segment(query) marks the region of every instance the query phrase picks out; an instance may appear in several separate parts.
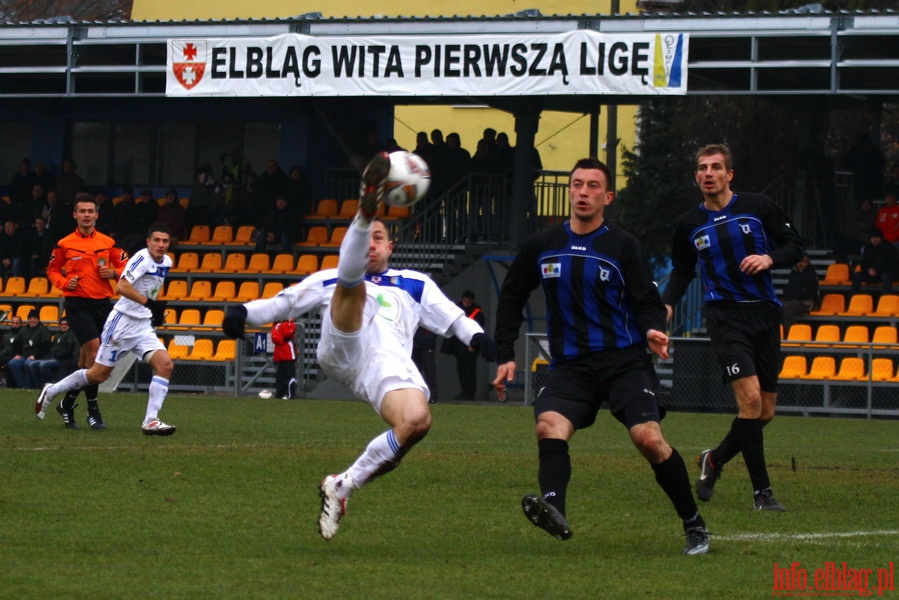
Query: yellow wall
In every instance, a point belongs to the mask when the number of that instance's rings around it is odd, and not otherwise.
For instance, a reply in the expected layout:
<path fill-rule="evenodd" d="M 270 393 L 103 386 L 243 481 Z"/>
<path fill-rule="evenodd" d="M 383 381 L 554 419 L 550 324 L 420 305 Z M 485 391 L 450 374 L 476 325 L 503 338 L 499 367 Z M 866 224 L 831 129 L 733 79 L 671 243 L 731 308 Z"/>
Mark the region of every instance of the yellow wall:
<path fill-rule="evenodd" d="M 379 2 L 332 0 L 325 4 L 303 0 L 255 0 L 251 2 L 232 0 L 134 0 L 131 19 L 153 21 L 287 18 L 310 12 L 321 12 L 324 17 L 416 16 L 501 15 L 536 8 L 544 15 L 594 15 L 610 14 L 611 1 L 559 0 L 456 0 L 450 2 L 411 0 L 383 0 Z M 409 149 L 415 148 L 415 133 L 438 128 L 445 134 L 456 132 L 460 134 L 463 146 L 473 154 L 484 128 L 489 127 L 508 134 L 512 145 L 516 143 L 512 114 L 492 109 L 428 105 L 424 106 L 396 106 L 395 136 L 400 145 Z M 576 160 L 588 154 L 590 115 L 545 111 L 541 117 L 536 142 L 545 169 L 568 171 Z M 619 188 L 625 183 L 621 174 L 620 146 L 634 148 L 636 107 L 618 107 L 618 136 L 620 140 L 616 162 L 616 183 Z M 614 108 L 602 106 L 600 111 L 599 158 L 606 160 L 607 116 Z M 635 0 L 623 0 L 620 4 L 620 13 L 638 13 Z"/>

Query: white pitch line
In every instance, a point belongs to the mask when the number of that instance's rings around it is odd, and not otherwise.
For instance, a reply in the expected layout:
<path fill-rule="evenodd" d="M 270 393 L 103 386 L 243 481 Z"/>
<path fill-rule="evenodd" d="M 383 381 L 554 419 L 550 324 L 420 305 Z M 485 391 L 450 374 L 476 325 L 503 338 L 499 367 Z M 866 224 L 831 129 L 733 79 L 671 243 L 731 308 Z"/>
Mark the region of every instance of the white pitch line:
<path fill-rule="evenodd" d="M 834 532 L 789 534 L 779 533 L 749 533 L 729 535 L 713 535 L 714 540 L 729 541 L 768 541 L 772 542 L 789 541 L 814 541 L 838 538 L 867 537 L 876 536 L 888 536 L 899 535 L 899 530 L 875 530 L 872 531 Z"/>

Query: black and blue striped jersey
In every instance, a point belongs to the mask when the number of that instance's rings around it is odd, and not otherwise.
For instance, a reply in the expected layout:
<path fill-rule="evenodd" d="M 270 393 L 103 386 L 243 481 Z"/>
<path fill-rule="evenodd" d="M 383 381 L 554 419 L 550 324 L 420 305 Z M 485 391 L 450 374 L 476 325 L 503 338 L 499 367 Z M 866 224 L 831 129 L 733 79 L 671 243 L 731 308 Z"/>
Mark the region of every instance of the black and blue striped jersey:
<path fill-rule="evenodd" d="M 736 302 L 765 301 L 779 305 L 770 270 L 765 270 L 755 275 L 744 274 L 740 269 L 740 263 L 746 256 L 757 254 L 770 256 L 774 262 L 772 268 L 792 267 L 803 257 L 804 249 L 801 239 L 781 209 L 768 196 L 751 193 L 735 193 L 727 206 L 721 211 L 708 210 L 702 203 L 677 220 L 671 254 L 673 270 L 663 296 L 665 304 L 674 305 L 680 300 L 698 270 L 702 283 L 705 302 L 726 300 Z"/>
<path fill-rule="evenodd" d="M 606 223 L 587 235 L 574 234 L 567 222 L 539 232 L 527 239 L 509 268 L 500 293 L 496 318 L 495 338 L 498 348 L 498 364 L 514 360 L 514 346 L 523 318 L 522 311 L 532 291 L 541 285 L 546 299 L 547 327 L 551 366 L 590 353 L 610 349 L 645 345 L 645 334 L 648 329 L 665 330 L 665 309 L 640 244 L 635 237 L 612 224 Z"/>

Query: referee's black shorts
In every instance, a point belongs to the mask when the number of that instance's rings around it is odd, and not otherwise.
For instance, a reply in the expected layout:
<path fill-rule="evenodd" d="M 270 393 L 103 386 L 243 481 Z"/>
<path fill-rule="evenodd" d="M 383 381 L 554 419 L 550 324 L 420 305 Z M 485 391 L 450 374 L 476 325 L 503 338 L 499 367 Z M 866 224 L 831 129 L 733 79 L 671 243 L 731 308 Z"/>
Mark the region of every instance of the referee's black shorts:
<path fill-rule="evenodd" d="M 752 302 L 733 302 L 718 301 L 708 303 L 705 308 L 708 329 L 714 351 L 718 359 L 724 381 L 731 382 L 748 376 L 757 375 L 761 391 L 776 394 L 778 377 L 782 364 L 780 349 L 780 325 L 782 321 L 782 311 L 780 307 L 764 301 Z"/>
<path fill-rule="evenodd" d="M 592 425 L 602 404 L 608 403 L 611 414 L 629 429 L 635 425 L 652 421 L 657 423 L 661 419 L 656 397 L 659 383 L 647 350 L 641 345 L 620 349 L 612 349 L 591 353 L 557 365 L 550 373 L 546 384 L 540 391 L 534 406 L 535 418 L 544 412 L 552 411 L 560 413 L 570 421 L 576 430 L 587 428 Z"/>
<path fill-rule="evenodd" d="M 99 338 L 106 320 L 112 310 L 113 302 L 109 299 L 98 299 L 75 297 L 68 296 L 64 301 L 64 308 L 71 330 L 75 335 L 78 341 L 82 345 L 94 339 Z"/>

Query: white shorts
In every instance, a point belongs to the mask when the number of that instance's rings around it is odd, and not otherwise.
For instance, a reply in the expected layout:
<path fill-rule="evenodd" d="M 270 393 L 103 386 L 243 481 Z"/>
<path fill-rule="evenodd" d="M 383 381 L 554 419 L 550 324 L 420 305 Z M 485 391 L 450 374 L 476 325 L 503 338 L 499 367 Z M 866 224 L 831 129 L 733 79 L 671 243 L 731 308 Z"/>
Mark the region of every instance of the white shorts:
<path fill-rule="evenodd" d="M 137 319 L 130 317 L 114 309 L 109 315 L 104 325 L 100 339 L 101 343 L 95 361 L 100 364 L 109 367 L 114 367 L 119 360 L 127 353 L 133 353 L 138 359 L 142 360 L 156 350 L 166 350 L 150 323 L 150 319 L 145 318 Z"/>
<path fill-rule="evenodd" d="M 420 390 L 428 400 L 431 393 L 413 362 L 388 326 L 382 326 L 379 318 L 370 319 L 359 332 L 347 334 L 336 329 L 331 320 L 330 311 L 326 310 L 323 316 L 321 335 L 317 353 L 319 363 L 325 373 L 344 385 L 356 396 L 369 404 L 379 415 L 381 403 L 385 395 L 392 390 L 412 388 Z"/>

